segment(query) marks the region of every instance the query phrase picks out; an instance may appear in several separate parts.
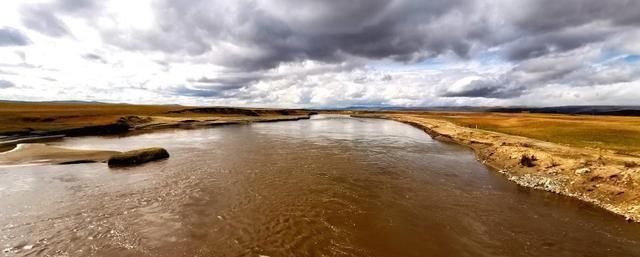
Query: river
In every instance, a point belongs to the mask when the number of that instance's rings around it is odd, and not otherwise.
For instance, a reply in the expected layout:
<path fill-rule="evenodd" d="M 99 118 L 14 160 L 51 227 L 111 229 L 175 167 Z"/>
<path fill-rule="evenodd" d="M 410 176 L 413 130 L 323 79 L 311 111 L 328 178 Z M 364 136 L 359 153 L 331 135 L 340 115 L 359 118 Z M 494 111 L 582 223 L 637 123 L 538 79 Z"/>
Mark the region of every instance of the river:
<path fill-rule="evenodd" d="M 120 137 L 92 137 L 68 138 L 51 144 L 77 148 L 127 150 L 151 146 L 165 147 L 173 155 L 168 160 L 128 169 L 109 169 L 106 164 L 44 165 L 0 168 L 0 246 L 5 256 L 356 256 L 555 256 L 621 256 L 640 256 L 640 225 L 627 223 L 621 217 L 569 198 L 519 187 L 477 161 L 472 151 L 464 147 L 435 141 L 419 129 L 395 121 L 351 118 L 344 116 L 318 115 L 310 120 L 225 126 L 207 129 L 187 130 L 170 130 Z"/>

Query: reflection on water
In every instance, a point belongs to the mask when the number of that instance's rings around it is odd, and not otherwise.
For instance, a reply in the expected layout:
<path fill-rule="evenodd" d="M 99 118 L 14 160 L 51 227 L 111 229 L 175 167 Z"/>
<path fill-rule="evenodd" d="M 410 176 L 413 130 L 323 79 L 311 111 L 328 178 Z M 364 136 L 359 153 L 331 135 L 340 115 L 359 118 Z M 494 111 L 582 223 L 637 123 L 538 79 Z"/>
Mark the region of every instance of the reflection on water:
<path fill-rule="evenodd" d="M 126 150 L 150 146 L 166 147 L 173 156 L 168 160 L 134 168 L 110 170 L 103 164 L 84 164 L 64 166 L 31 166 L 0 169 L 0 247 L 7 256 L 355 256 L 640 256 L 640 225 L 624 223 L 622 219 L 582 203 L 556 195 L 519 188 L 475 161 L 472 152 L 462 147 L 435 142 L 420 130 L 392 121 L 355 119 L 332 116 L 319 116 L 312 120 L 219 127 L 210 129 L 169 131 L 118 138 L 91 137 L 67 139 L 56 144 L 64 146 L 97 149 Z"/>

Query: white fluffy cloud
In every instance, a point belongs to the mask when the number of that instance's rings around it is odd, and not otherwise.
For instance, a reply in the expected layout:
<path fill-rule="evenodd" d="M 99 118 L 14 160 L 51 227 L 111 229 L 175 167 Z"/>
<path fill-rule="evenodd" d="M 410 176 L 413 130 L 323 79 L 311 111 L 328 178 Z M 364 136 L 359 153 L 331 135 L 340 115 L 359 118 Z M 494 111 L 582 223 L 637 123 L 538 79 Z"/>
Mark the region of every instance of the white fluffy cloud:
<path fill-rule="evenodd" d="M 286 107 L 506 105 L 636 104 L 640 94 L 640 46 L 640 2 L 620 0 L 520 1 L 405 0 L 379 1 L 364 0 L 340 2 L 303 0 L 258 1 L 254 0 L 223 1 L 115 0 L 27 0 L 0 2 L 0 82 L 0 99 L 23 100 L 81 100 L 140 103 L 177 103 L 195 105 L 236 105 Z"/>

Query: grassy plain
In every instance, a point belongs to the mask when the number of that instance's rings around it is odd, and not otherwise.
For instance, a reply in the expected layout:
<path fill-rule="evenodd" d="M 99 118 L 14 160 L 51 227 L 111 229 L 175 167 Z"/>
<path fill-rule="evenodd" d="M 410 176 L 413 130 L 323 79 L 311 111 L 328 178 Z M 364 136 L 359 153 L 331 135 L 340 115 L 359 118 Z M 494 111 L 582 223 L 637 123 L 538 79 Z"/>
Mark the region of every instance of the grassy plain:
<path fill-rule="evenodd" d="M 585 147 L 611 150 L 622 153 L 640 153 L 640 117 L 602 116 L 513 113 L 450 112 L 400 112 L 400 113 L 450 121 L 457 125 L 520 136 L 577 147 Z M 193 107 L 173 105 L 139 105 L 88 103 L 46 103 L 0 102 L 0 133 L 29 130 L 50 131 L 98 125 L 112 124 L 121 117 L 130 115 L 154 117 L 160 120 L 195 118 L 242 118 L 247 116 L 241 113 L 199 113 L 195 112 L 177 113 L 175 112 Z"/>
<path fill-rule="evenodd" d="M 0 102 L 0 134 L 11 134 L 11 132 L 40 131 L 55 131 L 93 126 L 113 124 L 121 118 L 127 116 L 151 117 L 155 122 L 178 122 L 191 119 L 198 120 L 213 120 L 246 121 L 274 119 L 279 116 L 296 115 L 305 115 L 309 112 L 302 112 L 271 109 L 229 108 L 207 108 L 203 110 L 189 111 L 197 107 L 170 105 L 140 105 L 118 104 L 86 103 L 39 103 L 17 102 Z"/>
<path fill-rule="evenodd" d="M 509 113 L 440 112 L 416 112 L 411 114 L 430 118 L 447 120 L 457 125 L 514 135 L 577 147 L 595 148 L 615 151 L 621 153 L 640 153 L 640 117 L 608 116 L 573 115 L 549 114 Z"/>
<path fill-rule="evenodd" d="M 158 115 L 162 115 L 169 111 L 186 108 L 182 106 L 133 105 L 120 104 L 66 103 L 38 103 L 8 102 L 6 103 L 0 103 L 0 132 L 22 131 L 28 129 L 47 131 L 57 130 L 97 125 L 105 125 L 117 121 L 120 117 L 128 115 L 143 115 L 147 116 Z"/>

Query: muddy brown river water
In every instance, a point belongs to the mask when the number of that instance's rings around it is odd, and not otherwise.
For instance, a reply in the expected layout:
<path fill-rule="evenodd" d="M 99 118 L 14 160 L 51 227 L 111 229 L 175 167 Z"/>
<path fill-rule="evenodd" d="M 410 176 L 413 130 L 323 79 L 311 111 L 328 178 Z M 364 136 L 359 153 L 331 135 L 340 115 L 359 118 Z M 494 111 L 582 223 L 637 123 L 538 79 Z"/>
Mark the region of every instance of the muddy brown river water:
<path fill-rule="evenodd" d="M 220 127 L 208 129 L 165 131 L 125 137 L 90 137 L 65 139 L 52 144 L 80 148 L 126 150 L 149 146 L 166 147 L 173 156 L 168 160 L 128 169 L 108 169 L 105 164 L 49 165 L 0 168 L 0 247 L 4 256 L 272 256 L 474 256 L 618 256 L 623 257 L 640 256 L 640 225 L 627 223 L 619 217 L 578 201 L 548 193 L 520 188 L 476 161 L 472 152 L 464 147 L 434 141 L 420 130 L 398 122 L 320 115 L 310 120 Z"/>

